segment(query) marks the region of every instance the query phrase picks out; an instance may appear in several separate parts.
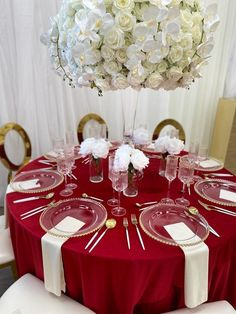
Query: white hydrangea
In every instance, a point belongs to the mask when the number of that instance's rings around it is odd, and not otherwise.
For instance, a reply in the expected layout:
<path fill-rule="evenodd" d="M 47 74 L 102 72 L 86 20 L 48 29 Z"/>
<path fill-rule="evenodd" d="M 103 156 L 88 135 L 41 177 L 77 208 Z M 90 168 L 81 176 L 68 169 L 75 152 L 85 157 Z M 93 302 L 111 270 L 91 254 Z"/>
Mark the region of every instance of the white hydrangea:
<path fill-rule="evenodd" d="M 157 89 L 162 88 L 168 90 L 180 87 L 188 88 L 195 78 L 201 77 L 200 68 L 206 64 L 214 46 L 213 35 L 219 23 L 216 4 L 211 4 L 205 7 L 200 0 L 104 0 L 64 0 L 57 16 L 51 19 L 51 28 L 45 36 L 41 36 L 41 41 L 48 46 L 51 61 L 58 73 L 63 75 L 63 79 L 68 81 L 71 86 L 84 86 L 97 87 L 100 95 L 103 90 L 123 89 L 131 86 L 136 89 L 145 88 Z"/>

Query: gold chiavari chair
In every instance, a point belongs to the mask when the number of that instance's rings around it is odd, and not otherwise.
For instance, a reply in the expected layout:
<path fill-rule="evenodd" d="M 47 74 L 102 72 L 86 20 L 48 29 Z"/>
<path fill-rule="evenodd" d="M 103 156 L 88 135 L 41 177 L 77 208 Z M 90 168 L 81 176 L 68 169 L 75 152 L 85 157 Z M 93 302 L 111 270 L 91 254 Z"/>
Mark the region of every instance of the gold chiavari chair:
<path fill-rule="evenodd" d="M 80 121 L 78 125 L 77 132 L 79 143 L 81 143 L 85 138 L 90 137 L 100 137 L 101 133 L 103 133 L 103 137 L 109 138 L 108 137 L 108 128 L 103 118 L 98 115 L 94 113 L 90 113 L 86 115 L 80 120 Z"/>
<path fill-rule="evenodd" d="M 179 139 L 185 142 L 186 140 L 185 136 L 185 132 L 181 124 L 177 121 L 173 119 L 166 119 L 162 121 L 155 127 L 152 138 L 154 140 L 158 138 L 160 134 L 163 134 L 164 132 L 164 128 L 167 128 L 168 131 L 171 132 L 175 130 L 179 131 L 178 132 Z"/>

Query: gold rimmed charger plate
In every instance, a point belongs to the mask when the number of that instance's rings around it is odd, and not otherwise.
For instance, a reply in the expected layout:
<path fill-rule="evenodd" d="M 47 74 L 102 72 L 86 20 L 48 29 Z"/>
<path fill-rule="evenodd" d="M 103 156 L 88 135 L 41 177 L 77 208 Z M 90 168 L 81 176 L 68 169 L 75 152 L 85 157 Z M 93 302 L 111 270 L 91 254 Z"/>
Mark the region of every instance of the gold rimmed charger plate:
<path fill-rule="evenodd" d="M 231 181 L 221 179 L 207 178 L 209 179 L 204 179 L 200 180 L 195 183 L 194 188 L 197 194 L 201 196 L 203 198 L 209 201 L 220 205 L 227 206 L 236 206 L 236 202 L 234 202 L 229 200 L 225 200 L 219 197 L 221 189 L 235 193 L 236 193 L 236 183 Z"/>
<path fill-rule="evenodd" d="M 44 192 L 53 189 L 62 183 L 64 179 L 63 175 L 62 175 L 56 171 L 48 169 L 38 169 L 34 170 L 28 171 L 23 171 L 15 176 L 12 180 L 11 179 L 10 185 L 14 191 L 26 193 L 35 193 Z M 35 181 L 38 186 L 36 187 L 28 188 L 24 187 L 27 185 L 27 181 L 29 182 L 33 180 L 35 180 Z"/>
<path fill-rule="evenodd" d="M 195 170 L 205 172 L 214 172 L 222 169 L 224 166 L 222 162 L 213 158 L 210 158 L 206 160 L 211 160 L 216 162 L 219 164 L 211 167 L 202 167 L 199 165 L 198 167 L 196 164 L 195 169 Z"/>
<path fill-rule="evenodd" d="M 73 198 L 58 202 L 52 206 L 48 207 L 40 216 L 40 224 L 43 229 L 50 234 L 58 237 L 62 237 L 66 238 L 83 236 L 91 233 L 101 228 L 105 224 L 107 217 L 107 212 L 105 207 L 100 203 L 96 201 L 90 199 L 78 198 Z M 71 234 L 70 230 L 66 231 L 64 228 L 60 230 L 57 226 L 62 220 L 68 216 L 81 221 L 84 223 L 83 227 L 76 232 Z"/>
<path fill-rule="evenodd" d="M 209 234 L 209 227 L 207 221 L 200 214 L 194 215 L 189 212 L 186 207 L 178 205 L 173 204 L 162 204 L 158 203 L 160 204 L 150 206 L 149 208 L 142 212 L 139 218 L 139 222 L 141 227 L 146 234 L 155 240 L 169 245 L 176 246 L 182 246 L 184 247 L 196 245 L 206 240 Z M 176 223 L 183 223 L 191 230 L 193 234 L 189 237 L 185 237 L 174 240 L 168 233 L 164 227 L 171 224 L 175 224 Z"/>

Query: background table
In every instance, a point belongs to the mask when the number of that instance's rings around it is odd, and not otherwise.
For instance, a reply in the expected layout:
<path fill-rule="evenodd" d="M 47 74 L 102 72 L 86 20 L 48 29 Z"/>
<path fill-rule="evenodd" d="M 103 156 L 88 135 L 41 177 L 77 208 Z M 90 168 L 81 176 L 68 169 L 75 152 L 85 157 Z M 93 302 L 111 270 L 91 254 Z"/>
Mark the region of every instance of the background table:
<path fill-rule="evenodd" d="M 180 248 L 166 245 L 150 238 L 140 228 L 146 249 L 145 252 L 141 247 L 135 229 L 130 220 L 130 213 L 139 214 L 138 208 L 134 206 L 136 201 L 141 202 L 159 200 L 167 194 L 167 180 L 158 175 L 159 159 L 151 158 L 149 167 L 144 171 L 144 177 L 139 183 L 139 195 L 134 198 L 121 197 L 121 202 L 127 210 L 127 216 L 129 220 L 129 231 L 132 249 L 128 251 L 124 228 L 122 222 L 123 217 L 118 217 L 116 228 L 107 232 L 105 236 L 93 251 L 89 253 L 83 249 L 92 235 L 69 239 L 62 247 L 62 255 L 67 286 L 66 294 L 84 304 L 99 314 L 156 314 L 179 308 L 184 306 L 184 254 Z M 191 197 L 185 196 L 191 200 L 191 205 L 196 206 L 212 226 L 222 236 L 218 238 L 211 234 L 205 242 L 209 247 L 209 301 L 226 299 L 236 308 L 236 217 L 230 216 L 215 212 L 208 212 L 199 205 L 197 201 L 199 197 L 191 186 Z M 13 200 L 29 196 L 29 194 L 14 192 L 7 195 L 7 203 L 11 234 L 19 276 L 29 272 L 43 280 L 43 272 L 41 246 L 41 238 L 45 233 L 39 224 L 39 213 L 21 222 L 20 214 L 48 202 L 42 199 L 36 201 L 13 204 Z M 76 163 L 77 167 L 73 172 L 78 178 L 78 187 L 71 197 L 80 197 L 83 192 L 96 196 L 103 199 L 108 212 L 108 217 L 112 217 L 110 212 L 111 208 L 105 204 L 112 195 L 111 183 L 107 177 L 107 161 L 104 161 L 104 182 L 97 184 L 90 183 L 88 179 L 88 165 L 83 164 L 79 158 Z M 177 178 L 171 185 L 171 197 L 175 198 L 179 197 L 182 184 Z M 36 160 L 27 165 L 24 170 L 34 169 L 44 167 Z M 55 189 L 55 200 L 60 200 L 59 191 L 64 187 L 61 185 Z M 236 177 L 229 178 L 236 183 Z M 229 209 L 236 210 L 235 206 Z"/>

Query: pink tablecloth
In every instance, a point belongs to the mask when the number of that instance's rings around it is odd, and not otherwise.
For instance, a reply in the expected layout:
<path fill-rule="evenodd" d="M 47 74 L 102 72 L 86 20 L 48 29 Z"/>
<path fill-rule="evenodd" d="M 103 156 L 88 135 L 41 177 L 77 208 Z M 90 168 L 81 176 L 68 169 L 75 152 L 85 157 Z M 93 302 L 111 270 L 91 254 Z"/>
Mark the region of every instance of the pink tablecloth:
<path fill-rule="evenodd" d="M 130 223 L 129 228 L 131 244 L 131 250 L 128 251 L 122 219 L 117 217 L 117 227 L 109 231 L 95 249 L 90 254 L 83 249 L 92 235 L 70 239 L 62 246 L 62 255 L 67 286 L 67 294 L 74 299 L 84 304 L 99 314 L 156 314 L 184 307 L 184 256 L 180 248 L 166 245 L 151 239 L 141 230 L 142 235 L 146 250 L 142 250 L 134 226 Z M 212 226 L 222 236 L 218 238 L 211 234 L 206 241 L 210 251 L 209 280 L 209 301 L 226 299 L 236 308 L 236 218 L 215 212 L 208 212 L 199 205 L 197 201 L 199 197 L 191 186 L 191 204 L 197 207 Z M 10 216 L 10 228 L 19 276 L 29 272 L 43 280 L 41 244 L 40 239 L 45 233 L 39 225 L 39 214 L 25 220 L 20 221 L 20 214 L 30 209 L 47 203 L 46 199 L 32 202 L 13 204 L 13 200 L 23 197 L 20 193 L 14 192 L 7 195 L 7 204 Z M 139 185 L 139 195 L 134 198 L 122 197 L 122 203 L 127 209 L 129 221 L 131 213 L 140 214 L 134 204 L 141 201 L 159 200 L 166 195 L 167 182 L 165 178 L 158 176 L 158 159 L 151 159 L 150 166 L 144 172 L 144 177 Z M 81 164 L 81 160 L 77 160 L 77 167 L 73 172 L 79 178 L 78 187 L 74 192 L 73 197 L 79 197 L 84 192 L 102 198 L 106 201 L 112 195 L 111 184 L 107 177 L 107 165 L 104 161 L 104 181 L 99 184 L 90 183 L 88 179 L 88 165 Z M 177 178 L 173 183 L 171 189 L 171 196 L 175 198 L 180 196 L 181 184 Z M 26 167 L 32 169 L 44 167 L 35 161 Z M 55 189 L 55 199 L 60 200 L 59 192 L 62 188 L 62 185 Z M 111 217 L 109 205 L 107 206 L 108 216 Z M 235 207 L 230 208 L 236 212 Z M 230 181 L 236 181 L 235 177 Z"/>

